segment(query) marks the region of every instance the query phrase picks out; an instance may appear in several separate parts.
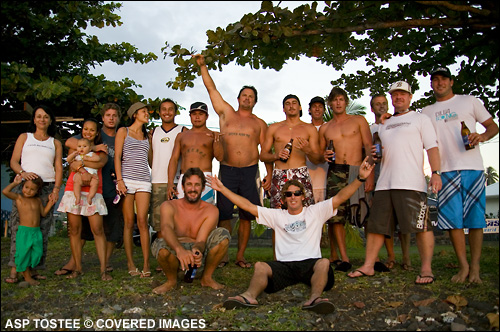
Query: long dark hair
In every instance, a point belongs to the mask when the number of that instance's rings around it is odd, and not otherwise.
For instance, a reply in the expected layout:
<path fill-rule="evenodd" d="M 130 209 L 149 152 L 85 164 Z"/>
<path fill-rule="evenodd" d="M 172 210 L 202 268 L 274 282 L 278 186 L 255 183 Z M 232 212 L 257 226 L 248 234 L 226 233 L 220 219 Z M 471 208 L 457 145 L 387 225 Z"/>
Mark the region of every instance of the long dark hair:
<path fill-rule="evenodd" d="M 141 126 L 144 137 L 144 139 L 148 139 L 147 124 L 144 124 Z M 137 110 L 136 111 L 132 116 L 129 121 L 128 126 L 129 127 L 135 122 L 136 118 L 134 115 L 136 114 L 138 110 L 143 109 L 141 108 Z"/>
<path fill-rule="evenodd" d="M 51 120 L 51 122 L 47 130 L 48 135 L 54 138 L 58 131 L 58 128 L 56 124 L 56 120 L 55 116 L 53 112 L 48 106 L 44 105 L 39 105 L 35 107 L 34 106 L 28 129 L 28 132 L 34 133 L 36 130 L 36 126 L 34 122 L 35 117 L 36 113 L 37 110 L 40 109 L 44 110 L 49 116 Z"/>
<path fill-rule="evenodd" d="M 83 127 L 86 122 L 94 122 L 96 125 L 97 130 L 97 134 L 95 138 L 93 143 L 94 145 L 98 145 L 103 143 L 102 139 L 101 130 L 101 126 L 99 122 L 94 118 L 88 118 L 84 120 L 82 124 L 82 129 L 83 131 Z"/>

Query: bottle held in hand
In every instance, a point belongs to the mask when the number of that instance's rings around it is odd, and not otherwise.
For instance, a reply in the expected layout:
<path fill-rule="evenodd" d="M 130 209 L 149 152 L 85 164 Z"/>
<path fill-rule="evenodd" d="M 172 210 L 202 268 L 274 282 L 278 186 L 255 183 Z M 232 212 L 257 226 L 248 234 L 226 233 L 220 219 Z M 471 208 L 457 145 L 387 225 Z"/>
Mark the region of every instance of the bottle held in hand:
<path fill-rule="evenodd" d="M 381 140 L 378 134 L 378 132 L 375 132 L 373 136 L 373 144 L 375 147 L 375 153 L 376 163 L 380 163 L 382 158 L 382 145 Z"/>
<path fill-rule="evenodd" d="M 461 121 L 461 134 L 464 146 L 466 150 L 470 150 L 475 148 L 475 146 L 470 143 L 469 136 L 471 132 L 467 126 L 464 121 Z"/>
<path fill-rule="evenodd" d="M 191 265 L 190 263 L 188 266 L 189 267 L 184 276 L 184 281 L 187 283 L 192 283 L 196 275 L 197 269 L 197 265 L 195 264 Z M 198 255 L 198 252 L 196 252 L 196 255 Z"/>
<path fill-rule="evenodd" d="M 288 159 L 291 154 L 293 145 L 293 138 L 285 145 L 284 149 L 287 149 L 289 152 L 289 154 L 287 158 L 286 159 L 284 158 L 280 158 L 280 161 L 285 162 L 287 162 Z"/>
<path fill-rule="evenodd" d="M 329 144 L 327 148 L 327 150 L 329 150 L 333 151 L 333 153 L 332 157 L 328 158 L 328 163 L 333 164 L 335 163 L 335 151 L 334 147 L 333 140 L 329 140 Z"/>

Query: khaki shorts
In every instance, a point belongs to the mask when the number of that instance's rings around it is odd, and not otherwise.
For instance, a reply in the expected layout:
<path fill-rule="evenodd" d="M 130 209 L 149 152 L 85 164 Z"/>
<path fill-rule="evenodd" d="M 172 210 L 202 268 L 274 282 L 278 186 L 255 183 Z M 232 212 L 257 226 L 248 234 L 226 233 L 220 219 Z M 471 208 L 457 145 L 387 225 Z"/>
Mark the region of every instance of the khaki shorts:
<path fill-rule="evenodd" d="M 384 190 L 382 191 L 376 191 L 373 198 L 371 213 L 366 228 L 367 232 L 389 236 L 394 235 L 395 223 L 396 219 L 402 234 L 425 232 L 426 231 L 432 231 L 432 224 L 429 215 L 429 209 L 427 203 L 427 197 L 426 193 L 408 190 Z"/>
<path fill-rule="evenodd" d="M 231 241 L 231 237 L 229 231 L 222 227 L 218 227 L 211 232 L 208 237 L 206 243 L 205 250 L 203 253 L 203 264 L 204 266 L 208 252 L 215 247 L 220 244 L 223 240 L 228 239 L 228 241 Z M 151 246 L 151 251 L 155 258 L 158 258 L 158 255 L 161 249 L 165 249 L 169 250 L 172 254 L 176 256 L 176 252 L 171 248 L 169 247 L 164 238 L 157 238 Z M 184 249 L 191 250 L 195 242 L 189 243 L 181 243 Z"/>
<path fill-rule="evenodd" d="M 149 223 L 153 229 L 153 230 L 157 231 L 161 231 L 160 222 L 161 224 L 160 215 L 160 208 L 162 203 L 167 200 L 167 184 L 159 183 L 153 183 L 152 186 L 150 207 L 149 216 Z"/>

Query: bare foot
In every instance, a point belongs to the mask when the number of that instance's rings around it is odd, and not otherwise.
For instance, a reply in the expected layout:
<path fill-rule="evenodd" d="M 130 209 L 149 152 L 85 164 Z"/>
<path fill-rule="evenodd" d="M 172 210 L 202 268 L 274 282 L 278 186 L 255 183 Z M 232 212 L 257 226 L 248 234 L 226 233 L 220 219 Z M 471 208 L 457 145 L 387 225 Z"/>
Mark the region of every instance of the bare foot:
<path fill-rule="evenodd" d="M 31 285 L 32 286 L 36 286 L 40 284 L 40 282 L 34 279 L 30 278 L 25 278 L 25 281 Z"/>
<path fill-rule="evenodd" d="M 225 286 L 215 281 L 214 279 L 210 278 L 205 278 L 201 277 L 203 278 L 200 281 L 202 286 L 205 287 L 211 287 L 212 289 L 219 290 L 224 288 Z"/>
<path fill-rule="evenodd" d="M 472 263 L 469 272 L 469 282 L 472 283 L 476 283 L 481 284 L 482 282 L 481 277 L 480 279 L 479 267 L 475 268 L 473 264 Z"/>
<path fill-rule="evenodd" d="M 464 283 L 466 280 L 469 274 L 469 271 L 467 270 L 458 270 L 460 271 L 451 278 L 451 282 L 458 283 Z"/>
<path fill-rule="evenodd" d="M 152 292 L 155 294 L 164 294 L 176 287 L 176 281 L 174 282 L 170 282 L 168 281 L 163 284 L 153 289 Z"/>

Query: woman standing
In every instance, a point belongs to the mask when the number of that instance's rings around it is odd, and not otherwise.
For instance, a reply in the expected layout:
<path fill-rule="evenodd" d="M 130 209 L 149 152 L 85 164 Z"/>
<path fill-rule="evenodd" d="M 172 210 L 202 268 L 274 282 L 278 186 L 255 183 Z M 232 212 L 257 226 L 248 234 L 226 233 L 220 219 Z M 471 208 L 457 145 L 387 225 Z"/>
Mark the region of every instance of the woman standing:
<path fill-rule="evenodd" d="M 94 236 L 95 244 L 100 263 L 101 280 L 106 281 L 113 279 L 106 271 L 106 240 L 103 228 L 103 215 L 107 215 L 107 209 L 102 194 L 102 167 L 107 163 L 107 154 L 102 151 L 95 151 L 100 157 L 100 162 L 84 161 L 73 161 L 70 166 L 72 171 L 68 178 L 65 189 L 64 195 L 58 208 L 58 211 L 67 213 L 69 234 L 70 238 L 70 245 L 75 266 L 74 271 L 66 277 L 70 279 L 76 278 L 82 274 L 82 265 L 81 267 L 82 253 L 81 233 L 82 225 L 82 216 L 87 216 Z M 97 193 L 93 200 L 93 204 L 90 205 L 87 198 L 89 187 L 82 187 L 81 200 L 81 205 L 76 202 L 73 190 L 73 178 L 76 172 L 81 173 L 83 181 L 90 181 L 90 176 L 84 167 L 98 168 L 99 185 Z M 83 123 L 82 136 L 92 142 L 92 146 L 101 144 L 100 126 L 96 119 L 88 119 Z M 75 150 L 70 147 L 69 155 Z"/>
<path fill-rule="evenodd" d="M 63 148 L 61 142 L 54 138 L 57 131 L 55 116 L 47 106 L 36 106 L 33 111 L 30 123 L 29 132 L 21 134 L 17 139 L 10 162 L 10 167 L 16 174 L 20 174 L 24 180 L 32 180 L 39 177 L 43 180 L 43 184 L 40 197 L 44 206 L 50 198 L 58 199 L 63 174 L 62 157 Z M 13 206 L 10 220 L 11 234 L 11 239 L 10 260 L 8 264 L 11 267 L 10 276 L 4 280 L 8 283 L 14 283 L 18 281 L 14 259 L 15 253 L 15 240 L 17 231 L 19 224 L 19 216 L 15 203 Z M 42 232 L 43 240 L 43 255 L 39 265 L 34 269 L 45 269 L 46 256 L 49 230 L 53 222 L 53 209 L 51 209 L 47 215 L 40 220 L 40 228 Z M 35 271 L 32 277 L 35 279 L 46 279 Z M 19 190 L 20 194 L 20 188 L 16 188 L 14 191 Z"/>
<path fill-rule="evenodd" d="M 123 242 L 127 258 L 128 272 L 131 276 L 151 277 L 149 260 L 150 252 L 150 244 L 149 227 L 147 219 L 151 192 L 151 181 L 150 166 L 148 158 L 150 147 L 146 126 L 149 121 L 149 112 L 151 107 L 140 102 L 136 102 L 128 109 L 127 113 L 130 119 L 130 126 L 118 130 L 115 140 L 115 169 L 117 181 L 117 190 L 120 195 L 125 195 L 122 207 L 124 222 Z M 137 212 L 137 223 L 140 234 L 140 239 L 143 256 L 143 268 L 141 273 L 133 262 L 133 242 L 132 238 L 135 218 L 134 200 Z"/>

